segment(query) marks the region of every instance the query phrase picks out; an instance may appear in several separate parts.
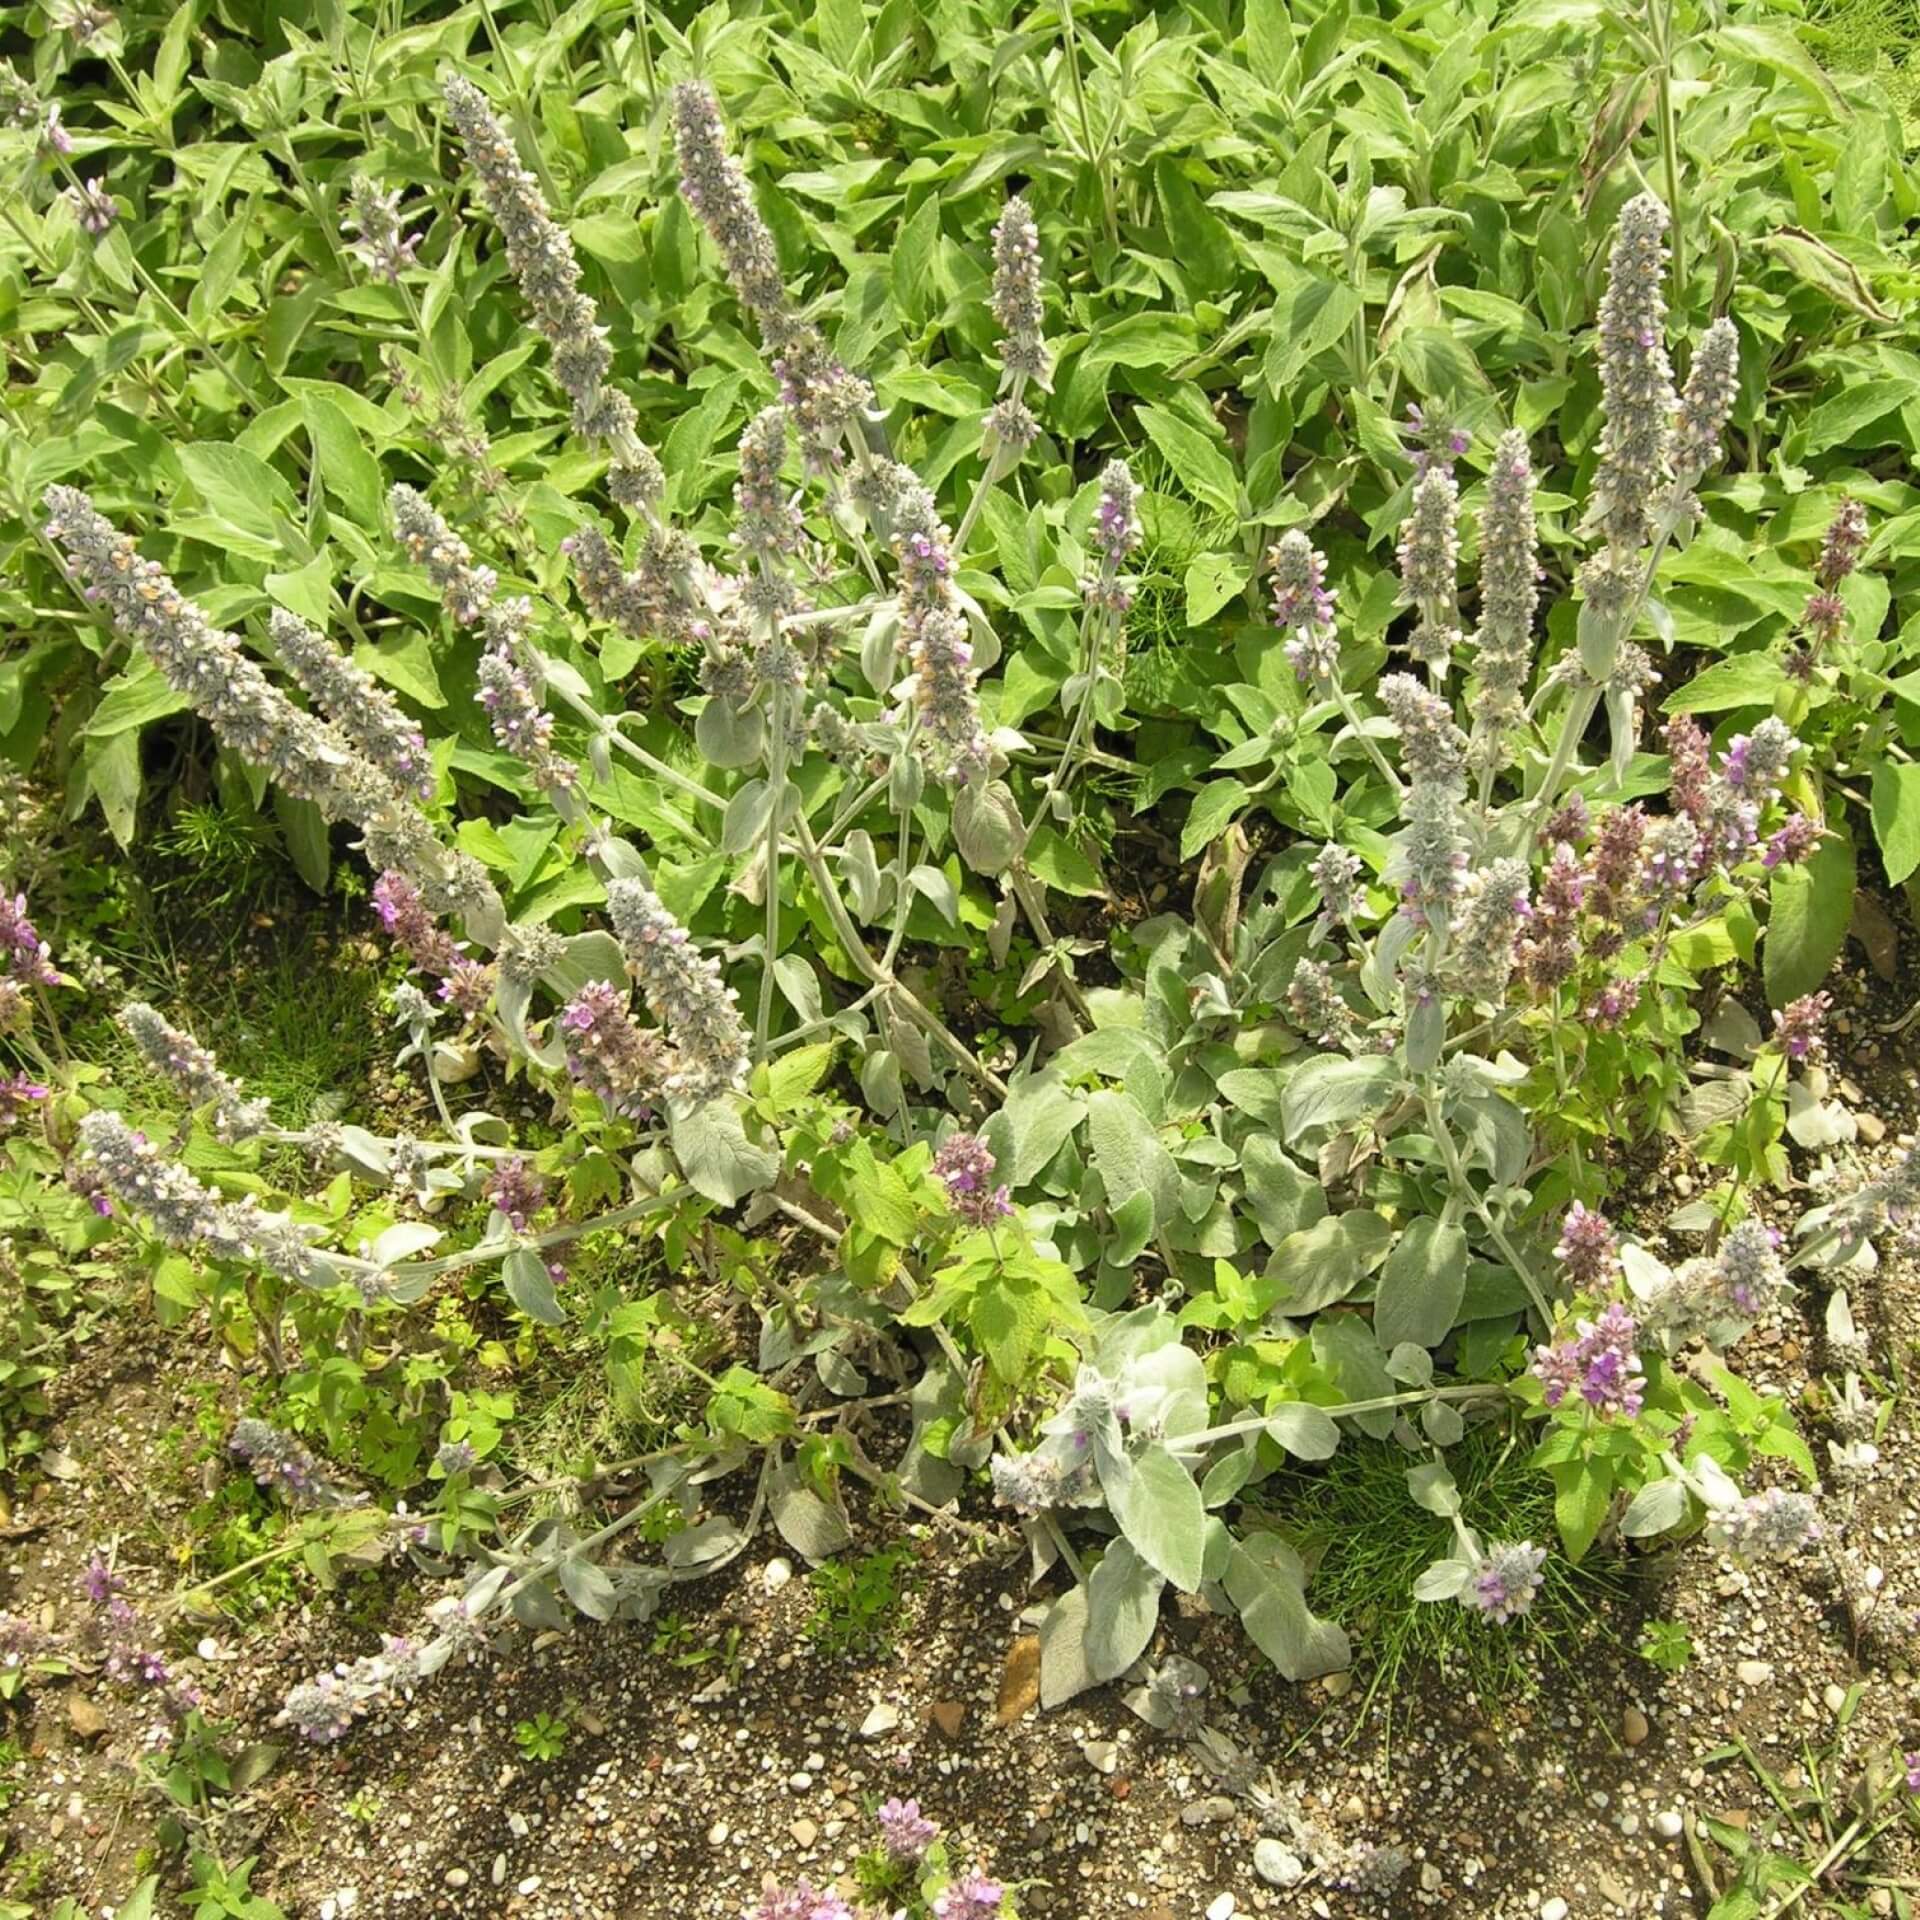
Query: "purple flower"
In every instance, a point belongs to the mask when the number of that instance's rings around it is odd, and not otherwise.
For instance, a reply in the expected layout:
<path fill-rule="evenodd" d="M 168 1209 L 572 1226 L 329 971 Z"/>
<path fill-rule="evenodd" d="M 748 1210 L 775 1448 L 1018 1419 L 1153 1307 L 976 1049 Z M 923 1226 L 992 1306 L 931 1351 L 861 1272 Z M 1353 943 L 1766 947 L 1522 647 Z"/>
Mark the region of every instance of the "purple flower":
<path fill-rule="evenodd" d="M 1775 1036 L 1787 1058 L 1799 1063 L 1819 1059 L 1825 1050 L 1824 1027 L 1826 1016 L 1832 1005 L 1832 997 L 1828 992 L 1820 991 L 1795 999 L 1772 1015 Z"/>
<path fill-rule="evenodd" d="M 1557 1409 L 1570 1394 L 1576 1394 L 1604 1417 L 1617 1413 L 1630 1419 L 1642 1409 L 1645 1382 L 1637 1347 L 1637 1322 L 1618 1302 L 1610 1304 L 1597 1319 L 1576 1322 L 1576 1338 L 1536 1348 L 1532 1370 L 1543 1385 L 1545 1405 Z"/>
<path fill-rule="evenodd" d="M 1762 858 L 1762 866 L 1770 870 L 1782 866 L 1796 866 L 1806 859 L 1821 836 L 1821 828 L 1805 814 L 1795 813 L 1789 816 L 1768 840 Z"/>
<path fill-rule="evenodd" d="M 995 1158 L 982 1138 L 971 1133 L 953 1133 L 942 1143 L 934 1158 L 931 1172 L 945 1184 L 953 1211 L 964 1223 L 982 1229 L 1013 1212 L 1007 1185 L 994 1183 Z"/>
<path fill-rule="evenodd" d="M 988 1920 L 1000 1912 L 1005 1896 L 1004 1885 L 975 1870 L 936 1895 L 930 1908 L 935 1920 Z"/>
<path fill-rule="evenodd" d="M 30 1104 L 46 1100 L 50 1096 L 47 1086 L 28 1080 L 24 1075 L 16 1074 L 10 1077 L 0 1077 L 0 1134 L 11 1131 L 26 1113 Z"/>
<path fill-rule="evenodd" d="M 123 1583 L 107 1561 L 96 1551 L 90 1556 L 88 1564 L 81 1577 L 80 1587 L 87 1600 L 96 1607 L 104 1607 L 123 1591 Z"/>
<path fill-rule="evenodd" d="M 49 946 L 39 936 L 28 915 L 28 903 L 24 893 L 9 897 L 0 892 L 0 976 L 25 984 L 40 985 L 60 985 L 61 977 L 51 962 Z"/>
<path fill-rule="evenodd" d="M 647 1109 L 658 1097 L 669 1066 L 664 1043 L 658 1032 L 640 1029 L 632 1018 L 626 994 L 608 982 L 590 981 L 568 1004 L 560 1018 L 568 1070 L 576 1081 L 603 1099 L 611 1110 L 632 1115 Z"/>
<path fill-rule="evenodd" d="M 1481 1558 L 1473 1580 L 1461 1596 L 1463 1603 L 1505 1624 L 1528 1611 L 1543 1582 L 1541 1570 L 1547 1558 L 1546 1551 L 1527 1542 L 1497 1545 Z"/>
<path fill-rule="evenodd" d="M 755 1910 L 754 1920 L 857 1920 L 853 1908 L 837 1893 L 817 1889 L 804 1876 L 787 1889 L 770 1889 Z"/>
<path fill-rule="evenodd" d="M 1335 626 L 1335 594 L 1325 586 L 1326 558 L 1300 529 L 1292 529 L 1270 548 L 1266 560 L 1272 576 L 1271 610 L 1274 623 L 1287 637 L 1282 650 L 1300 680 L 1311 686 L 1323 686 L 1334 678 L 1339 658 Z"/>
<path fill-rule="evenodd" d="M 1903 1759 L 1907 1787 L 1910 1793 L 1920 1794 L 1920 1751 L 1909 1750 L 1904 1754 Z"/>
<path fill-rule="evenodd" d="M 515 1155 L 499 1162 L 484 1189 L 486 1198 L 503 1215 L 516 1233 L 525 1233 L 529 1219 L 546 1204 L 547 1190 L 544 1178 L 521 1156 Z"/>
<path fill-rule="evenodd" d="M 918 1861 L 939 1834 L 936 1824 L 922 1814 L 917 1799 L 902 1800 L 892 1796 L 879 1809 L 877 1815 L 883 1846 L 895 1860 Z"/>
<path fill-rule="evenodd" d="M 1564 1216 L 1555 1258 L 1564 1263 L 1569 1282 L 1576 1290 L 1591 1291 L 1607 1285 L 1619 1269 L 1616 1235 L 1606 1217 L 1575 1200 Z"/>

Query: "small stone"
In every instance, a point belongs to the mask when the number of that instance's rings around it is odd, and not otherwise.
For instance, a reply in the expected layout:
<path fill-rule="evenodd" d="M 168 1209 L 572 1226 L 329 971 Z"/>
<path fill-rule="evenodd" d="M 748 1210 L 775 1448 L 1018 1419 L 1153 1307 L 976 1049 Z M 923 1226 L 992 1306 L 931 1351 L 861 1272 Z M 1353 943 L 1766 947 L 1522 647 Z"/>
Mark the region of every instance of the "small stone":
<path fill-rule="evenodd" d="M 1652 1821 L 1653 1829 L 1663 1838 L 1672 1839 L 1680 1837 L 1684 1829 L 1683 1816 L 1675 1809 L 1662 1809 L 1655 1814 Z"/>
<path fill-rule="evenodd" d="M 1117 1744 L 1113 1741 L 1098 1740 L 1085 1743 L 1081 1749 L 1083 1757 L 1096 1772 L 1105 1775 L 1111 1775 L 1117 1771 L 1119 1759 Z"/>
<path fill-rule="evenodd" d="M 1253 1863 L 1256 1874 L 1269 1884 L 1282 1887 L 1294 1887 L 1304 1876 L 1305 1868 L 1298 1856 L 1276 1839 L 1264 1838 L 1256 1842 L 1253 1852 Z"/>
<path fill-rule="evenodd" d="M 710 1828 L 707 1836 L 708 1842 L 711 1846 L 717 1847 L 725 1845 L 730 1837 L 731 1829 L 725 1821 L 718 1821 Z"/>
<path fill-rule="evenodd" d="M 529 1896 L 538 1891 L 541 1884 L 541 1877 L 536 1874 L 526 1876 L 517 1885 L 517 1892 L 522 1896 Z"/>
<path fill-rule="evenodd" d="M 1829 1683 L 1824 1690 L 1823 1697 L 1824 1703 L 1828 1711 L 1837 1715 L 1844 1709 L 1847 1699 L 1847 1691 L 1836 1683 Z"/>
<path fill-rule="evenodd" d="M 455 1890 L 463 1889 L 471 1882 L 468 1870 L 457 1866 L 448 1870 L 443 1877 L 445 1886 Z"/>
<path fill-rule="evenodd" d="M 1539 1909 L 1540 1920 L 1567 1920 L 1569 1905 L 1565 1899 L 1559 1896 L 1554 1896 L 1545 1901 Z"/>
<path fill-rule="evenodd" d="M 803 1848 L 809 1848 L 813 1846 L 818 1836 L 818 1828 L 812 1820 L 802 1818 L 790 1823 L 789 1831 L 796 1844 Z"/>
<path fill-rule="evenodd" d="M 1330 1674 L 1324 1677 L 1321 1683 L 1324 1692 L 1331 1698 L 1342 1698 L 1349 1692 L 1354 1684 L 1352 1671 L 1348 1669 Z"/>
<path fill-rule="evenodd" d="M 1215 1795 L 1182 1806 L 1180 1817 L 1183 1824 L 1196 1827 L 1215 1823 L 1232 1818 L 1235 1812 L 1235 1802 L 1226 1796 Z"/>
<path fill-rule="evenodd" d="M 1420 1884 L 1423 1891 L 1430 1892 L 1438 1892 L 1444 1883 L 1444 1875 L 1437 1865 L 1430 1861 L 1423 1864 L 1420 1871 Z"/>
<path fill-rule="evenodd" d="M 1636 1747 L 1644 1743 L 1649 1736 L 1650 1726 L 1648 1719 L 1637 1707 L 1629 1706 L 1622 1713 L 1622 1739 L 1627 1746 Z"/>
<path fill-rule="evenodd" d="M 1205 1920 L 1233 1920 L 1237 1910 L 1234 1895 L 1229 1891 L 1220 1894 L 1209 1904 L 1205 1911 Z"/>
<path fill-rule="evenodd" d="M 1774 1666 L 1769 1662 L 1756 1659 L 1747 1659 L 1737 1663 L 1735 1673 L 1740 1683 L 1747 1686 L 1761 1686 L 1770 1681 L 1774 1673 Z"/>
<path fill-rule="evenodd" d="M 495 1856 L 490 1872 L 491 1883 L 496 1887 L 504 1886 L 507 1870 L 507 1857 L 503 1852 Z"/>
<path fill-rule="evenodd" d="M 765 1590 L 770 1593 L 779 1591 L 792 1581 L 794 1569 L 791 1562 L 784 1558 L 774 1558 L 763 1569 L 762 1580 Z"/>
<path fill-rule="evenodd" d="M 801 1769 L 788 1776 L 787 1783 L 789 1789 L 795 1792 L 804 1792 L 809 1790 L 813 1783 L 812 1775 Z"/>
<path fill-rule="evenodd" d="M 943 1735 L 950 1739 L 958 1739 L 967 1714 L 967 1703 L 950 1700 L 940 1700 L 932 1703 L 929 1711 L 931 1720 Z"/>
<path fill-rule="evenodd" d="M 581 1708 L 575 1717 L 583 1732 L 595 1737 L 604 1736 L 608 1729 L 605 1719 L 590 1708 Z"/>
<path fill-rule="evenodd" d="M 900 1725 L 901 1715 L 898 1708 L 888 1703 L 876 1703 L 859 1728 L 860 1738 L 874 1739 L 894 1730 Z"/>
<path fill-rule="evenodd" d="M 106 1718 L 99 1708 L 85 1695 L 76 1692 L 69 1694 L 67 1702 L 67 1715 L 70 1727 L 81 1739 L 94 1739 L 105 1733 L 107 1726 Z"/>
<path fill-rule="evenodd" d="M 1877 1116 L 1866 1112 L 1858 1112 L 1854 1117 L 1859 1139 L 1869 1145 L 1878 1145 L 1885 1139 L 1887 1131 L 1886 1123 Z"/>

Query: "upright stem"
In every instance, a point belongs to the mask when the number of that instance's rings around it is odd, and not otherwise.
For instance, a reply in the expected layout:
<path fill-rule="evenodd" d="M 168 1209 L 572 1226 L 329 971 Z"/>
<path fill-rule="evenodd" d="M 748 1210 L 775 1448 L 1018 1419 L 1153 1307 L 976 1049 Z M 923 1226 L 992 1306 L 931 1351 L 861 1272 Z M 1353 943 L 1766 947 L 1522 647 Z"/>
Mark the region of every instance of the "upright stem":
<path fill-rule="evenodd" d="M 1065 56 L 1088 164 L 1095 170 L 1108 244 L 1118 246 L 1117 221 L 1108 172 L 1101 150 L 1097 147 L 1093 136 L 1090 111 L 1081 68 L 1077 27 L 1070 0 L 1059 0 L 1064 30 Z"/>
<path fill-rule="evenodd" d="M 777 684 L 770 689 L 768 705 L 768 775 L 770 794 L 765 846 L 765 947 L 756 1018 L 756 1051 L 763 1054 L 769 1034 L 773 1007 L 774 965 L 778 950 L 780 923 L 779 862 L 781 829 L 787 778 L 787 687 Z"/>
<path fill-rule="evenodd" d="M 1686 283 L 1684 224 L 1681 215 L 1677 117 L 1672 94 L 1673 0 L 1666 0 L 1661 12 L 1658 39 L 1659 51 L 1657 127 L 1664 174 L 1665 194 L 1671 219 L 1671 259 L 1676 305 L 1683 303 Z"/>

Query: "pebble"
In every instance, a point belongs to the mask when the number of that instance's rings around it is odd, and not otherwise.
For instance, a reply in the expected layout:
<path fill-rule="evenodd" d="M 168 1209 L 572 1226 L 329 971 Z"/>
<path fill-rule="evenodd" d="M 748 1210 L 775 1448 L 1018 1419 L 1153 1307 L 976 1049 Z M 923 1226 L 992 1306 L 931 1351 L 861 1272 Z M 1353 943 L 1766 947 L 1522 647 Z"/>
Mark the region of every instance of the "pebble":
<path fill-rule="evenodd" d="M 491 1884 L 496 1887 L 504 1886 L 507 1870 L 507 1857 L 503 1852 L 495 1856 L 490 1873 Z"/>
<path fill-rule="evenodd" d="M 448 1869 L 444 1876 L 444 1885 L 456 1890 L 464 1888 L 469 1884 L 471 1876 L 466 1869 L 458 1866 Z"/>
<path fill-rule="evenodd" d="M 1737 1679 L 1745 1686 L 1762 1686 L 1772 1679 L 1774 1672 L 1772 1663 L 1756 1659 L 1747 1659 L 1737 1663 L 1735 1670 Z"/>
<path fill-rule="evenodd" d="M 724 1821 L 718 1821 L 710 1829 L 707 1836 L 709 1844 L 716 1847 L 725 1845 L 730 1837 L 730 1826 Z"/>
<path fill-rule="evenodd" d="M 803 1848 L 811 1848 L 818 1837 L 818 1828 L 812 1820 L 802 1818 L 791 1823 L 789 1831 L 796 1844 Z"/>
<path fill-rule="evenodd" d="M 1111 1775 L 1117 1771 L 1119 1760 L 1118 1746 L 1114 1741 L 1096 1740 L 1085 1743 L 1081 1750 L 1084 1758 L 1095 1771 L 1104 1775 Z"/>
<path fill-rule="evenodd" d="M 794 1570 L 791 1562 L 784 1558 L 775 1558 L 769 1562 L 763 1571 L 762 1580 L 765 1591 L 777 1592 L 791 1582 Z"/>
<path fill-rule="evenodd" d="M 1563 1897 L 1554 1896 L 1543 1903 L 1539 1910 L 1540 1920 L 1566 1920 L 1570 1910 L 1568 1902 Z"/>
<path fill-rule="evenodd" d="M 1859 1112 L 1854 1117 L 1859 1138 L 1867 1145 L 1876 1145 L 1883 1141 L 1887 1133 L 1886 1122 L 1871 1113 Z"/>
<path fill-rule="evenodd" d="M 1208 1906 L 1205 1911 L 1205 1920 L 1233 1920 L 1237 1910 L 1234 1896 L 1230 1891 L 1221 1893 Z"/>
<path fill-rule="evenodd" d="M 1637 1747 L 1649 1737 L 1650 1727 L 1648 1719 L 1638 1708 L 1630 1706 L 1622 1714 L 1622 1738 L 1625 1744 L 1631 1747 Z"/>
<path fill-rule="evenodd" d="M 1423 1890 L 1429 1892 L 1438 1892 L 1444 1883 L 1444 1876 L 1441 1869 L 1434 1863 L 1430 1861 L 1423 1864 L 1420 1871 L 1420 1885 Z"/>
<path fill-rule="evenodd" d="M 1837 1714 L 1844 1708 L 1847 1698 L 1847 1691 L 1836 1683 L 1829 1683 L 1824 1690 L 1823 1699 L 1828 1711 Z"/>
<path fill-rule="evenodd" d="M 517 1892 L 522 1896 L 529 1896 L 538 1891 L 541 1884 L 541 1879 L 539 1875 L 535 1874 L 524 1877 L 517 1885 Z"/>
<path fill-rule="evenodd" d="M 1652 1823 L 1655 1832 L 1665 1838 L 1672 1839 L 1680 1837 L 1684 1829 L 1683 1816 L 1675 1809 L 1662 1809 L 1654 1815 Z"/>
<path fill-rule="evenodd" d="M 1305 1868 L 1299 1857 L 1274 1838 L 1263 1838 L 1256 1843 L 1253 1852 L 1253 1863 L 1256 1874 L 1270 1885 L 1285 1887 L 1296 1885 L 1304 1876 Z"/>
<path fill-rule="evenodd" d="M 901 1722 L 901 1715 L 898 1708 L 888 1703 L 882 1702 L 875 1705 L 862 1723 L 859 1731 L 862 1738 L 873 1739 L 898 1728 Z"/>

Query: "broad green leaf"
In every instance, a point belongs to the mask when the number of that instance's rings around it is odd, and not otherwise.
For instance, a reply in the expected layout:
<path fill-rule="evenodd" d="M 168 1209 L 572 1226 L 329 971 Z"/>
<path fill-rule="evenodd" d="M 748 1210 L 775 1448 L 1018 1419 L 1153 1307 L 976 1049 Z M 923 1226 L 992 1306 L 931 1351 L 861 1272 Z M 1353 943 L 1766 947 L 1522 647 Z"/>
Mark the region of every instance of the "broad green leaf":
<path fill-rule="evenodd" d="M 738 1105 L 731 1099 L 720 1099 L 688 1112 L 673 1115 L 670 1134 L 674 1151 L 690 1184 L 701 1194 L 727 1207 L 774 1182 L 780 1171 L 780 1153 L 748 1137 Z"/>
<path fill-rule="evenodd" d="M 1769 1003 L 1776 1008 L 1817 989 L 1842 949 L 1852 919 L 1857 870 L 1852 842 L 1836 831 L 1821 842 L 1802 866 L 1776 868 L 1770 886 L 1770 906 L 1763 952 L 1764 983 Z"/>
<path fill-rule="evenodd" d="M 295 504 L 287 482 L 268 462 L 239 445 L 217 441 L 195 441 L 177 449 L 183 469 L 212 514 L 238 530 L 273 544 L 278 538 L 278 518 L 295 519 Z"/>
<path fill-rule="evenodd" d="M 1727 710 L 1750 705 L 1770 705 L 1786 678 L 1777 661 L 1765 653 L 1746 653 L 1713 663 L 1678 689 L 1664 702 L 1664 710 L 1679 715 Z"/>
<path fill-rule="evenodd" d="M 1176 477 L 1194 497 L 1223 515 L 1236 516 L 1239 510 L 1239 481 L 1226 451 L 1203 432 L 1166 409 L 1155 406 L 1141 407 L 1136 417 L 1155 447 L 1163 454 Z"/>
<path fill-rule="evenodd" d="M 1223 1584 L 1249 1636 L 1286 1679 L 1297 1682 L 1346 1669 L 1351 1663 L 1351 1645 L 1339 1625 L 1316 1618 L 1305 1599 L 1303 1569 L 1296 1553 L 1275 1535 L 1265 1532 L 1231 1548 Z"/>
<path fill-rule="evenodd" d="M 1217 839 L 1234 817 L 1250 803 L 1251 795 L 1240 782 L 1228 779 L 1212 782 L 1201 789 L 1194 799 L 1181 833 L 1181 858 L 1187 861 Z"/>
<path fill-rule="evenodd" d="M 1360 1286 L 1374 1262 L 1385 1252 L 1392 1231 L 1383 1217 L 1371 1209 L 1357 1208 L 1336 1216 L 1329 1216 L 1287 1236 L 1275 1250 L 1266 1270 L 1266 1279 L 1278 1288 L 1273 1304 L 1291 1316 L 1304 1316 L 1350 1297 Z"/>
<path fill-rule="evenodd" d="M 1158 1623 L 1160 1598 L 1164 1577 L 1147 1564 L 1125 1538 L 1111 1544 L 1088 1581 L 1088 1623 L 1085 1639 L 1086 1663 L 1096 1682 L 1117 1678 L 1148 1648 Z"/>
<path fill-rule="evenodd" d="M 1092 1095 L 1088 1102 L 1089 1139 L 1094 1163 L 1101 1176 L 1109 1208 L 1117 1208 L 1137 1192 L 1144 1191 L 1152 1197 L 1155 1221 L 1162 1227 L 1175 1217 L 1179 1200 L 1179 1171 L 1152 1123 L 1128 1094 L 1103 1090 Z"/>
<path fill-rule="evenodd" d="M 138 729 L 155 720 L 186 709 L 190 704 L 185 696 L 176 692 L 146 656 L 138 654 L 125 671 L 108 684 L 85 729 L 93 740 L 106 740 L 124 732 Z"/>
<path fill-rule="evenodd" d="M 1251 576 L 1246 562 L 1237 555 L 1207 552 L 1195 556 L 1188 564 L 1184 575 L 1186 624 L 1190 628 L 1203 626 L 1213 619 L 1222 608 L 1243 592 Z"/>
<path fill-rule="evenodd" d="M 1392 1100 L 1400 1075 L 1392 1059 L 1374 1056 L 1353 1059 L 1327 1053 L 1304 1062 L 1289 1079 L 1283 1095 L 1284 1136 L 1290 1146 L 1304 1133 L 1315 1128 L 1337 1129 L 1363 1117 L 1382 1111 Z"/>
<path fill-rule="evenodd" d="M 559 1302 L 545 1261 L 537 1250 L 524 1246 L 511 1249 L 502 1263 L 503 1280 L 507 1293 L 516 1306 L 534 1320 L 547 1325 L 565 1325 L 568 1317 Z"/>
<path fill-rule="evenodd" d="M 367 448 L 365 436 L 349 422 L 339 403 L 310 388 L 299 395 L 310 442 L 323 483 L 354 524 L 369 534 L 380 535 L 384 526 L 384 484 L 379 462 Z"/>

